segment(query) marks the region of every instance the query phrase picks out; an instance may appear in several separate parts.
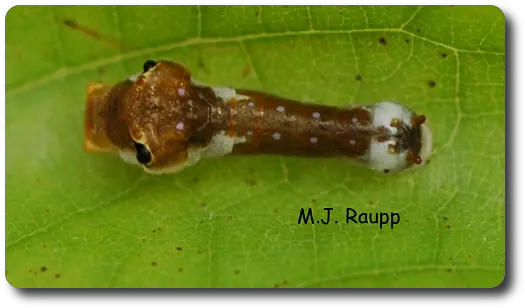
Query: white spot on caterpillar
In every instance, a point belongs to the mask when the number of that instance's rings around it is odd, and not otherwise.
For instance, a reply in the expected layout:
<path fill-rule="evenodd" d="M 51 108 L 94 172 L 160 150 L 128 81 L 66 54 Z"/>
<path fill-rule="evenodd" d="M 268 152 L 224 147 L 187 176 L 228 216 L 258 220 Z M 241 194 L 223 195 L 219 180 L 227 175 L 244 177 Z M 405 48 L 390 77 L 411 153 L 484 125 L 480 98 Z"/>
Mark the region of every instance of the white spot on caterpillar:
<path fill-rule="evenodd" d="M 128 81 L 129 79 L 130 81 L 135 82 L 137 79 L 141 74 L 142 73 L 138 73 L 136 74 L 135 74 L 131 76 L 128 77 Z"/>
<path fill-rule="evenodd" d="M 319 140 L 315 137 L 312 137 L 309 139 L 311 143 L 316 144 L 318 141 Z"/>
<path fill-rule="evenodd" d="M 247 133 L 248 136 L 250 136 L 254 133 L 250 130 L 248 130 Z"/>
<path fill-rule="evenodd" d="M 186 90 L 183 88 L 178 88 L 177 92 L 179 95 L 180 96 L 185 96 L 186 94 Z"/>
<path fill-rule="evenodd" d="M 313 112 L 312 116 L 313 116 L 314 119 L 319 119 L 320 117 L 320 113 L 318 112 Z"/>
<path fill-rule="evenodd" d="M 277 132 L 272 135 L 272 136 L 274 140 L 280 140 L 281 136 L 279 132 L 278 134 Z"/>
<path fill-rule="evenodd" d="M 239 144 L 247 142 L 245 137 L 231 137 L 227 135 L 225 131 L 221 131 L 214 135 L 205 153 L 206 156 L 221 156 L 226 155 L 232 152 L 235 144 Z"/>
<path fill-rule="evenodd" d="M 284 112 L 285 110 L 286 109 L 282 106 L 279 106 L 275 109 L 279 112 Z"/>
<path fill-rule="evenodd" d="M 251 101 L 248 103 L 248 107 L 253 108 L 255 105 L 255 103 Z"/>
<path fill-rule="evenodd" d="M 181 131 L 184 130 L 184 123 L 182 122 L 178 122 L 176 125 L 176 129 Z"/>
<path fill-rule="evenodd" d="M 348 142 L 352 145 L 355 145 L 356 143 L 356 141 L 352 139 Z"/>

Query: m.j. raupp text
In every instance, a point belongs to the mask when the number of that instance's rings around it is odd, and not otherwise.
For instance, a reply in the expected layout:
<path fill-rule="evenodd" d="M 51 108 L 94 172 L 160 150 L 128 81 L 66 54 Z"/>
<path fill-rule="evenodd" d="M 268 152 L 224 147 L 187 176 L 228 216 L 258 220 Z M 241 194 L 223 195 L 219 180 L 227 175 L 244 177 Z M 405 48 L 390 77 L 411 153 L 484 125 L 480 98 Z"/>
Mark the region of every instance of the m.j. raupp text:
<path fill-rule="evenodd" d="M 301 208 L 299 213 L 298 224 L 322 224 L 327 225 L 327 224 L 344 222 L 347 224 L 353 223 L 358 224 L 378 224 L 380 229 L 390 227 L 392 230 L 400 221 L 400 214 L 395 212 L 359 212 L 352 208 L 347 208 L 344 216 L 344 220 L 339 221 L 338 218 L 341 218 L 341 215 L 335 212 L 333 208 L 324 208 L 324 213 L 314 216 L 312 208 L 304 209 L 306 208 Z"/>

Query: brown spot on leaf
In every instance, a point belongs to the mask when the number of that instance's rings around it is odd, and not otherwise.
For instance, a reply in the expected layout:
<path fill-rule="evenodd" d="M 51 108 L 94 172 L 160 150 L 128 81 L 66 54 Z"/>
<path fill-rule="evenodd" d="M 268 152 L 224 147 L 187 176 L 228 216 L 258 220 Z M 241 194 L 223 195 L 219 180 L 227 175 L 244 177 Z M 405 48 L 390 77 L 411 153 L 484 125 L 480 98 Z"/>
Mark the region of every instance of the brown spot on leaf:
<path fill-rule="evenodd" d="M 198 249 L 197 254 L 201 254 L 202 252 L 203 251 L 199 250 Z"/>
<path fill-rule="evenodd" d="M 206 75 L 209 75 L 209 70 L 207 68 L 201 55 L 198 55 L 197 64 L 197 65 L 201 70 L 205 72 Z"/>
<path fill-rule="evenodd" d="M 312 198 L 311 201 L 313 203 L 317 202 L 316 201 L 316 199 Z"/>
<path fill-rule="evenodd" d="M 181 251 L 184 249 L 181 247 L 176 247 L 176 250 Z"/>
<path fill-rule="evenodd" d="M 241 74 L 242 78 L 245 78 L 250 74 L 251 70 L 250 66 L 248 65 L 247 65 L 241 70 Z"/>
<path fill-rule="evenodd" d="M 431 88 L 435 88 L 436 86 L 436 82 L 433 80 L 429 80 L 428 82 L 428 86 Z"/>
<path fill-rule="evenodd" d="M 250 186 L 254 186 L 256 185 L 256 181 L 252 179 L 245 179 L 245 183 Z"/>
<path fill-rule="evenodd" d="M 235 270 L 234 273 L 236 275 L 237 275 L 241 272 L 239 270 Z"/>
<path fill-rule="evenodd" d="M 447 54 L 443 52 L 442 54 L 441 52 L 441 57 L 444 58 L 446 58 L 448 55 Z"/>
<path fill-rule="evenodd" d="M 48 246 L 45 244 L 41 247 L 46 248 Z"/>
<path fill-rule="evenodd" d="M 84 26 L 78 24 L 76 20 L 72 19 L 67 19 L 63 21 L 64 25 L 85 35 L 95 40 L 106 44 L 115 47 L 122 48 L 120 44 L 120 43 L 101 35 L 101 34 L 94 30 Z"/>
<path fill-rule="evenodd" d="M 447 217 L 443 217 L 443 218 L 445 221 L 449 219 Z"/>
<path fill-rule="evenodd" d="M 274 288 L 279 288 L 279 284 L 275 283 L 277 284 L 274 284 Z"/>
<path fill-rule="evenodd" d="M 157 261 L 156 263 L 155 261 L 150 264 L 153 266 L 157 266 Z"/>
<path fill-rule="evenodd" d="M 178 270 L 179 272 L 183 272 L 183 268 L 179 268 Z"/>
<path fill-rule="evenodd" d="M 42 266 L 40 269 L 41 272 L 43 272 L 47 271 L 47 267 L 46 266 Z"/>
<path fill-rule="evenodd" d="M 451 268 L 447 268 L 447 272 L 451 272 L 454 270 Z"/>
<path fill-rule="evenodd" d="M 61 276 L 61 274 L 60 273 L 56 273 L 55 276 L 55 278 L 60 278 Z"/>
<path fill-rule="evenodd" d="M 355 80 L 360 81 L 362 81 L 362 76 L 360 75 L 356 75 L 355 78 Z"/>
<path fill-rule="evenodd" d="M 207 207 L 206 206 L 206 205 L 203 201 L 203 204 L 202 202 L 200 206 L 203 208 Z"/>
<path fill-rule="evenodd" d="M 410 41 L 409 39 L 406 39 L 405 42 L 406 43 L 408 44 Z"/>
<path fill-rule="evenodd" d="M 379 43 L 383 46 L 386 46 L 387 45 L 387 41 L 386 38 L 382 37 L 379 39 Z"/>
<path fill-rule="evenodd" d="M 449 229 L 451 228 L 451 225 L 447 225 L 446 228 Z"/>

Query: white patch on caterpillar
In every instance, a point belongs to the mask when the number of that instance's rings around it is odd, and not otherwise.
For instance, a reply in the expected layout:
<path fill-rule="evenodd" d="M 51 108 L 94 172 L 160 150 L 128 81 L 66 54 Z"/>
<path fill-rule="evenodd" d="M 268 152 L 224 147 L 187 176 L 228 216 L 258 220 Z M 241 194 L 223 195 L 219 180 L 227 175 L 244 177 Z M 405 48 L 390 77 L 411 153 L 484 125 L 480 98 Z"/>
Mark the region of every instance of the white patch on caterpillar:
<path fill-rule="evenodd" d="M 222 156 L 232 153 L 234 145 L 244 143 L 246 142 L 246 138 L 244 136 L 240 137 L 231 137 L 227 135 L 225 131 L 221 131 L 214 135 L 205 153 L 206 156 Z"/>
<path fill-rule="evenodd" d="M 143 165 L 139 163 L 136 158 L 136 153 L 133 151 L 120 151 L 119 154 L 122 160 L 129 164 L 137 166 L 141 166 Z"/>
<path fill-rule="evenodd" d="M 407 158 L 408 150 L 404 150 L 399 153 L 391 154 L 389 151 L 389 144 L 395 145 L 395 140 L 390 140 L 383 142 L 379 142 L 373 139 L 371 139 L 370 148 L 365 158 L 370 168 L 387 172 L 393 172 L 405 170 L 409 165 Z M 372 123 L 374 127 L 385 127 L 389 129 L 392 134 L 397 133 L 397 128 L 391 126 L 392 120 L 396 119 L 401 120 L 405 125 L 412 126 L 411 122 L 413 111 L 402 105 L 391 102 L 383 102 L 375 105 L 371 108 Z M 409 167 L 415 167 L 423 165 L 426 161 L 432 150 L 432 133 L 426 123 L 421 126 L 422 130 L 422 148 L 419 155 L 423 162 L 421 165 L 413 164 Z"/>

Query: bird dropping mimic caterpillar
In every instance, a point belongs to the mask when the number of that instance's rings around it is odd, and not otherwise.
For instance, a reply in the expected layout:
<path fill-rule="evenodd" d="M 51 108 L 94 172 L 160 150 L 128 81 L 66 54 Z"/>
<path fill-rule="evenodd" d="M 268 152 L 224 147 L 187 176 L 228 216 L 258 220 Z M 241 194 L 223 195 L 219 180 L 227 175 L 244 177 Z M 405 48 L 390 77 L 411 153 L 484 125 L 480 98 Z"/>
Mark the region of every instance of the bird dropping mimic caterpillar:
<path fill-rule="evenodd" d="M 267 93 L 249 90 L 210 86 L 192 79 L 190 71 L 178 62 L 149 60 L 144 63 L 142 72 L 116 84 L 89 83 L 87 87 L 87 97 L 84 128 L 84 150 L 88 152 L 107 152 L 117 154 L 125 161 L 142 167 L 148 173 L 175 173 L 195 164 L 205 157 L 213 157 L 229 155 L 276 155 L 314 157 L 342 157 L 362 164 L 372 169 L 386 173 L 406 170 L 423 165 L 427 161 L 432 149 L 432 134 L 425 116 L 417 114 L 406 106 L 395 102 L 382 102 L 341 107 L 305 103 Z"/>

